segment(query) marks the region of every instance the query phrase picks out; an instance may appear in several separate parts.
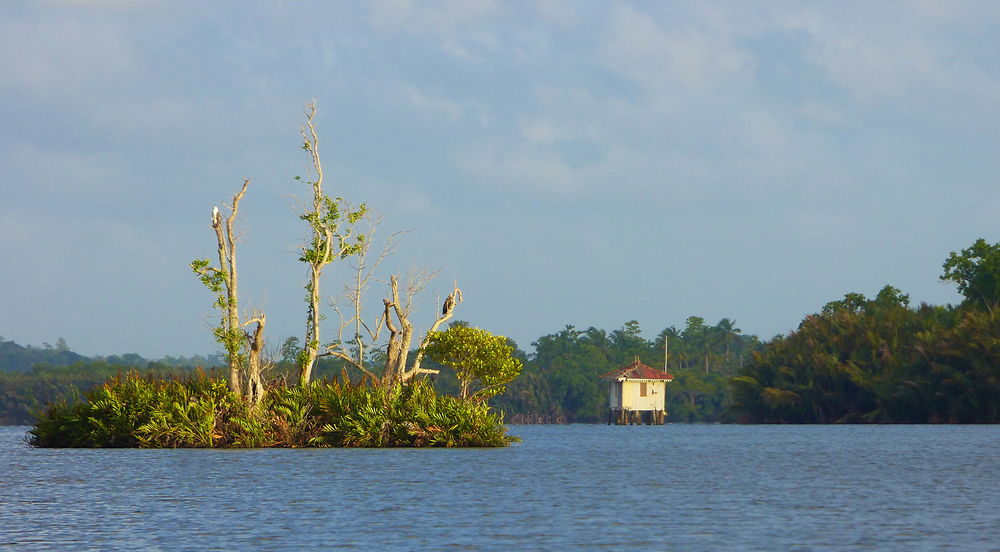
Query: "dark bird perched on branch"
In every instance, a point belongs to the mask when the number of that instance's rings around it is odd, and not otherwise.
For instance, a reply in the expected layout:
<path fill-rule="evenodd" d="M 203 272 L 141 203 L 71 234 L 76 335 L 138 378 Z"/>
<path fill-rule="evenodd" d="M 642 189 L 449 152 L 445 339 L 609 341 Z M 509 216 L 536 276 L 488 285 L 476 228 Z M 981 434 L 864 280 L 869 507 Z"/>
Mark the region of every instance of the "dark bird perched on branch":
<path fill-rule="evenodd" d="M 442 315 L 446 315 L 454 306 L 454 295 L 448 295 L 444 302 L 442 311 Z"/>

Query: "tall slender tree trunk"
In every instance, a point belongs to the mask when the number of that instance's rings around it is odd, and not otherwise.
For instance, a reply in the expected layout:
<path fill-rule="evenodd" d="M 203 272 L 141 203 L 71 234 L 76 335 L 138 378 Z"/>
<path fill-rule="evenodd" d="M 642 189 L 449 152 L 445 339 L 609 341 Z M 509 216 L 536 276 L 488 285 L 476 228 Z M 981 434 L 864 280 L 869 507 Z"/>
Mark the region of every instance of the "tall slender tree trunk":
<path fill-rule="evenodd" d="M 318 148 L 319 141 L 314 121 L 316 111 L 315 104 L 307 104 L 305 126 L 302 130 L 303 147 L 310 155 L 315 176 L 310 183 L 313 191 L 312 210 L 305 213 L 300 217 L 309 223 L 312 233 L 311 241 L 302 247 L 302 260 L 310 265 L 308 292 L 308 314 L 305 341 L 299 361 L 301 385 L 309 384 L 317 357 L 321 354 L 320 322 L 322 318 L 319 311 L 320 283 L 323 267 L 335 260 L 357 253 L 360 249 L 359 241 L 363 241 L 363 236 L 353 237 L 353 226 L 365 213 L 367 209 L 363 203 L 357 210 L 343 209 L 342 199 L 328 197 L 323 190 L 324 173 Z M 340 227 L 342 217 L 347 219 L 348 227 L 345 231 Z M 324 351 L 323 355 L 332 354 Z"/>
<path fill-rule="evenodd" d="M 302 217 L 309 222 L 313 233 L 312 242 L 304 248 L 303 259 L 309 263 L 310 267 L 308 290 L 309 294 L 308 316 L 303 355 L 300 359 L 300 385 L 306 385 L 310 382 L 315 362 L 319 353 L 320 341 L 320 317 L 319 309 L 320 283 L 323 267 L 332 260 L 332 232 L 329 221 L 325 220 L 327 213 L 323 188 L 324 173 L 318 148 L 318 137 L 313 120 L 316 112 L 315 104 L 311 103 L 307 107 L 306 127 L 302 130 L 303 148 L 309 152 L 315 176 L 312 182 L 313 194 L 313 210 Z"/>
<path fill-rule="evenodd" d="M 224 280 L 226 296 L 224 302 L 224 312 L 221 327 L 222 335 L 219 336 L 227 351 L 227 360 L 229 367 L 229 388 L 236 394 L 242 396 L 241 381 L 242 359 L 241 355 L 243 334 L 239 319 L 238 277 L 235 240 L 233 224 L 238 212 L 239 203 L 246 191 L 249 183 L 249 179 L 244 179 L 242 188 L 233 198 L 230 215 L 223 221 L 217 208 L 213 210 L 212 226 L 216 233 L 220 268 Z"/>
<path fill-rule="evenodd" d="M 311 380 L 312 372 L 319 353 L 320 337 L 319 288 L 321 269 L 314 264 L 310 266 L 309 297 L 309 308 L 304 347 L 304 356 L 300 360 L 300 385 L 307 385 Z"/>

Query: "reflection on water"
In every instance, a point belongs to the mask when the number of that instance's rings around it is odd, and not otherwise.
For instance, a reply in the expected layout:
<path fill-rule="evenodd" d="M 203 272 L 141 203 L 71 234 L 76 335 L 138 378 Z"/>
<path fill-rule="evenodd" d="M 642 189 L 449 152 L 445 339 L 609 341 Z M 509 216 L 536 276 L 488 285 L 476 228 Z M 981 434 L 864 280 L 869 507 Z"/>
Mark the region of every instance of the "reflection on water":
<path fill-rule="evenodd" d="M 744 426 L 680 425 L 628 427 L 576 425 L 511 427 L 525 442 L 506 449 L 144 450 L 50 450 L 23 447 L 24 428 L 0 428 L 0 547 L 89 550 L 126 549 L 158 550 L 342 548 L 348 549 L 589 550 L 649 549 L 866 550 L 875 549 L 996 550 L 1000 512 L 1000 428 L 993 426 Z"/>

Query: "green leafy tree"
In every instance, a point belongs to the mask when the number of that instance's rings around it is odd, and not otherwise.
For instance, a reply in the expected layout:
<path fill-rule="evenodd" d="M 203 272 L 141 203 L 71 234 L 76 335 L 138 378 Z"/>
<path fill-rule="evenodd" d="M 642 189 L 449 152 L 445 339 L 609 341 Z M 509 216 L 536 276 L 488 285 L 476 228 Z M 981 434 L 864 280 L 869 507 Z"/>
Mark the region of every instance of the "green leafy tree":
<path fill-rule="evenodd" d="M 990 244 L 980 237 L 972 246 L 957 253 L 952 251 L 943 265 L 944 273 L 939 279 L 956 283 L 960 292 L 965 298 L 967 304 L 986 308 L 992 311 L 1000 302 L 1000 243 Z"/>
<path fill-rule="evenodd" d="M 727 369 L 731 364 L 731 358 L 732 346 L 737 337 L 741 333 L 741 329 L 735 327 L 735 322 L 728 318 L 724 318 L 719 321 L 717 325 L 712 328 L 712 332 L 717 336 L 717 340 L 723 343 L 725 351 L 725 363 L 724 365 Z"/>
<path fill-rule="evenodd" d="M 442 332 L 433 332 L 429 337 L 424 353 L 435 362 L 453 368 L 460 383 L 460 398 L 484 401 L 506 390 L 506 384 L 515 379 L 521 372 L 523 365 L 521 361 L 514 357 L 515 349 L 504 336 L 498 336 L 479 328 L 455 325 Z M 469 392 L 475 384 L 478 388 L 473 394 Z"/>
<path fill-rule="evenodd" d="M 311 208 L 299 217 L 309 225 L 312 234 L 308 242 L 302 246 L 300 260 L 309 265 L 309 280 L 306 286 L 307 319 L 304 343 L 297 360 L 300 372 L 300 384 L 304 385 L 309 383 L 316 360 L 320 353 L 320 323 L 322 316 L 319 310 L 320 294 L 320 281 L 323 270 L 328 263 L 360 253 L 367 237 L 363 234 L 354 235 L 354 225 L 366 215 L 367 207 L 363 204 L 352 210 L 342 198 L 332 198 L 323 191 L 324 175 L 319 150 L 319 141 L 315 125 L 316 106 L 311 102 L 306 109 L 306 124 L 302 131 L 302 149 L 310 154 L 314 176 L 308 183 L 314 192 Z"/>

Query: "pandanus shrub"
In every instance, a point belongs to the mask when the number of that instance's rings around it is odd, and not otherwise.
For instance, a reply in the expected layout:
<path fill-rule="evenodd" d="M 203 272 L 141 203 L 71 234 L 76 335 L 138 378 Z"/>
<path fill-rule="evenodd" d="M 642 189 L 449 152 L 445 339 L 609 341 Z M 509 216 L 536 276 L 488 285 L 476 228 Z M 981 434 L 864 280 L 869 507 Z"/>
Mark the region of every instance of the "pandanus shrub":
<path fill-rule="evenodd" d="M 447 447 L 466 446 L 489 447 L 505 446 L 515 440 L 506 434 L 501 415 L 492 412 L 488 405 L 436 394 L 432 386 L 424 381 L 418 381 L 395 390 L 380 388 L 326 386 L 318 395 L 318 408 L 324 421 L 321 430 L 322 434 L 313 440 L 313 444 L 331 446 L 372 447 Z"/>
<path fill-rule="evenodd" d="M 437 394 L 428 382 L 418 381 L 392 388 L 323 381 L 292 388 L 273 386 L 258 406 L 253 406 L 233 392 L 225 381 L 200 375 L 186 380 L 143 378 L 134 372 L 113 378 L 75 403 L 62 402 L 50 405 L 30 432 L 29 443 L 41 447 L 141 447 L 145 448 L 216 447 L 385 447 L 468 446 L 487 447 L 506 446 L 515 439 L 506 434 L 501 415 L 492 412 L 488 405 Z"/>

